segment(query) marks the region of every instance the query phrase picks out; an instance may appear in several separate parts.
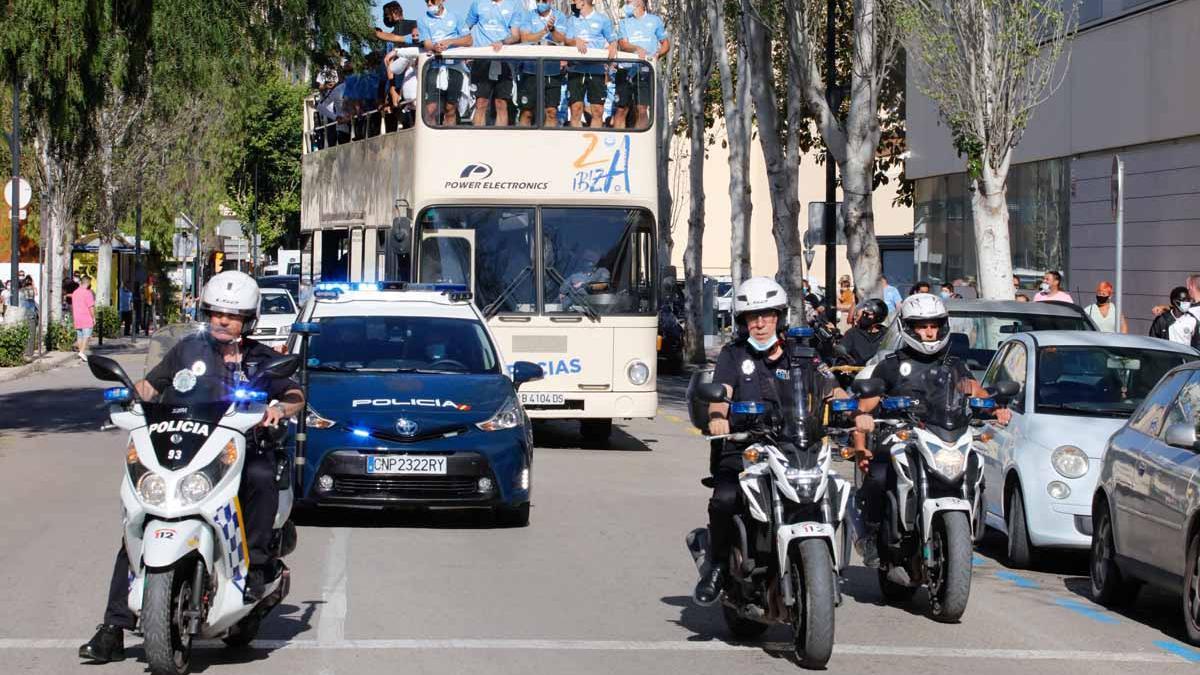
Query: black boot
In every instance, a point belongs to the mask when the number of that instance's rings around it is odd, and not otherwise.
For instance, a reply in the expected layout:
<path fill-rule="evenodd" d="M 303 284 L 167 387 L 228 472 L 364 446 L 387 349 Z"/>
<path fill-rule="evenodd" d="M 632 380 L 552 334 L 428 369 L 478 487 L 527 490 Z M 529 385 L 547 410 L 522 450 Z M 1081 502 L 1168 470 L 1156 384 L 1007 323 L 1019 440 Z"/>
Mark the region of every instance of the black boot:
<path fill-rule="evenodd" d="M 243 599 L 245 604 L 253 604 L 258 602 L 263 597 L 266 585 L 271 578 L 266 567 L 252 566 L 247 574 Z"/>
<path fill-rule="evenodd" d="M 90 640 L 79 648 L 79 658 L 100 663 L 105 663 L 125 660 L 125 653 L 123 641 L 124 628 L 105 624 L 100 624 L 96 633 Z"/>
<path fill-rule="evenodd" d="M 712 567 L 708 573 L 703 576 L 697 584 L 694 591 L 693 598 L 696 603 L 702 606 L 712 606 L 718 599 L 722 589 L 724 570 L 720 565 Z"/>

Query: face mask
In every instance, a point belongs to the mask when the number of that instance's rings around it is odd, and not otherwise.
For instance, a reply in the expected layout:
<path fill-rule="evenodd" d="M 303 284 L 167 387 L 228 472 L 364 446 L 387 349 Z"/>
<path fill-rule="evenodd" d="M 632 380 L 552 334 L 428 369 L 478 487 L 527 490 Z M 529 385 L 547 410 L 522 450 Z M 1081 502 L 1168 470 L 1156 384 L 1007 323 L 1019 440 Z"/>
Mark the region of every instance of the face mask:
<path fill-rule="evenodd" d="M 951 297 L 951 293 L 950 293 L 946 291 L 941 291 L 940 293 L 940 297 L 944 299 L 948 299 Z"/>
<path fill-rule="evenodd" d="M 874 322 L 872 317 L 863 316 L 858 319 L 857 323 L 857 327 L 861 329 L 865 330 L 872 326 Z"/>
<path fill-rule="evenodd" d="M 427 15 L 434 18 L 438 17 L 440 9 L 440 5 L 436 5 L 427 7 Z"/>
<path fill-rule="evenodd" d="M 1184 301 L 1179 303 L 1179 307 L 1182 311 L 1186 312 L 1190 310 L 1192 303 L 1188 301 Z"/>
<path fill-rule="evenodd" d="M 1096 300 L 1098 305 L 1103 305 L 1107 304 L 1111 299 L 1107 296 L 1096 296 Z"/>
<path fill-rule="evenodd" d="M 630 18 L 634 16 L 634 7 L 627 3 L 624 7 L 624 15 L 626 18 Z"/>
<path fill-rule="evenodd" d="M 1050 288 L 1049 284 L 1045 282 L 1040 283 L 1040 290 L 1044 293 L 1049 292 Z"/>
<path fill-rule="evenodd" d="M 536 11 L 541 14 L 544 14 L 549 11 L 550 7 L 549 3 L 538 3 L 536 6 Z"/>
<path fill-rule="evenodd" d="M 760 342 L 751 336 L 748 339 L 749 344 L 758 352 L 766 352 L 772 348 L 778 341 L 778 336 L 773 334 L 772 334 L 768 341 Z"/>

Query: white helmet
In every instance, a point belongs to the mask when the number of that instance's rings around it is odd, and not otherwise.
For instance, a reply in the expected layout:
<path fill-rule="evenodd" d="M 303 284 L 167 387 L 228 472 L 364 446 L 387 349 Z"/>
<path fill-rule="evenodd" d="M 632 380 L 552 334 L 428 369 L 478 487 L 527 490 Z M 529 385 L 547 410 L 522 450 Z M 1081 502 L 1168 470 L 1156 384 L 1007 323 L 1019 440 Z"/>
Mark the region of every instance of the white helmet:
<path fill-rule="evenodd" d="M 241 315 L 245 320 L 242 330 L 244 336 L 252 332 L 259 316 L 260 291 L 256 281 L 249 275 L 239 271 L 226 271 L 214 275 L 203 288 L 199 306 L 200 312 L 207 313 L 213 311 L 223 313 Z"/>
<path fill-rule="evenodd" d="M 744 280 L 736 290 L 733 300 L 733 313 L 735 320 L 739 320 L 743 313 L 760 311 L 768 309 L 776 309 L 781 315 L 786 311 L 787 303 L 787 293 L 776 281 L 768 277 L 759 276 Z"/>
<path fill-rule="evenodd" d="M 944 302 L 937 296 L 926 293 L 912 295 L 904 299 L 899 309 L 899 319 L 901 323 L 901 336 L 909 348 L 921 354 L 933 355 L 941 352 L 949 344 L 949 317 Z M 938 321 L 938 331 L 936 341 L 924 342 L 916 334 L 912 325 L 918 322 Z"/>

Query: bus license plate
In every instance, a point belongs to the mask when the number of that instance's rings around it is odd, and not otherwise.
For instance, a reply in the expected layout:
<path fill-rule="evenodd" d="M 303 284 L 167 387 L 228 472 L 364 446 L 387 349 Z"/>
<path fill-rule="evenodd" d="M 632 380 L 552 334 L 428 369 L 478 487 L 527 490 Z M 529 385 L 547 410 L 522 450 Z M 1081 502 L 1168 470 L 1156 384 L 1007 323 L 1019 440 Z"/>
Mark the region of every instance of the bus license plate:
<path fill-rule="evenodd" d="M 387 456 L 367 455 L 366 474 L 406 474 L 445 475 L 447 471 L 447 457 L 443 456 L 431 457 L 405 456 Z"/>
<path fill-rule="evenodd" d="M 520 393 L 522 405 L 565 405 L 565 394 L 561 393 L 537 392 L 524 392 Z"/>

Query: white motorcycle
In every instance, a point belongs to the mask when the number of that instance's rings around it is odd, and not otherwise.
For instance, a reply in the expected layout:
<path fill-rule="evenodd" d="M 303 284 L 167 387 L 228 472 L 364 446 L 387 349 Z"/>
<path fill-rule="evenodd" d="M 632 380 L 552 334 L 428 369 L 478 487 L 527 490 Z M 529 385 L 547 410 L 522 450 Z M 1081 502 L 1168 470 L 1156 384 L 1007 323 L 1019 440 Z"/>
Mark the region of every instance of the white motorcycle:
<path fill-rule="evenodd" d="M 187 355 L 189 365 L 169 375 L 169 383 L 153 401 L 140 400 L 133 382 L 116 361 L 100 356 L 89 357 L 90 370 L 100 380 L 120 382 L 123 386 L 105 391 L 112 424 L 130 433 L 121 490 L 125 546 L 130 562 L 129 606 L 138 617 L 151 672 L 175 675 L 188 672 L 193 638 L 222 638 L 231 646 L 244 646 L 254 638 L 261 620 L 288 594 L 290 582 L 286 566 L 268 583 L 257 603 L 244 600 L 249 564 L 246 534 L 238 494 L 249 434 L 263 418 L 267 393 L 255 389 L 256 380 L 231 386 L 224 373 L 210 373 L 200 356 L 211 347 L 203 330 L 194 324 L 161 329 L 152 340 L 148 365 L 159 367 L 170 350 Z M 280 558 L 295 549 L 296 532 L 289 518 L 293 495 L 290 486 L 281 490 L 273 543 Z M 297 356 L 282 356 L 263 365 L 256 376 L 289 377 L 300 364 Z M 282 425 L 271 441 L 279 442 L 286 430 Z"/>
<path fill-rule="evenodd" d="M 732 402 L 729 412 L 750 430 L 709 438 L 751 443 L 742 451 L 743 468 L 739 480 L 745 509 L 734 517 L 736 534 L 727 566 L 727 578 L 720 601 L 726 623 L 738 639 L 758 638 L 772 622 L 792 626 L 796 657 L 805 668 L 824 668 L 832 654 L 834 639 L 834 608 L 841 603 L 840 574 L 847 560 L 850 546 L 845 516 L 851 488 L 831 467 L 834 444 L 817 423 L 821 403 L 805 370 L 813 368 L 814 350 L 788 340 L 792 366 L 789 378 L 798 404 L 789 421 L 771 420 L 765 405 L 759 402 Z M 706 560 L 708 530 L 700 527 L 687 535 L 687 545 L 701 574 L 707 574 L 711 562 Z M 727 402 L 721 384 L 693 384 L 694 399 L 710 402 Z M 802 330 L 793 329 L 794 337 L 808 337 Z"/>

